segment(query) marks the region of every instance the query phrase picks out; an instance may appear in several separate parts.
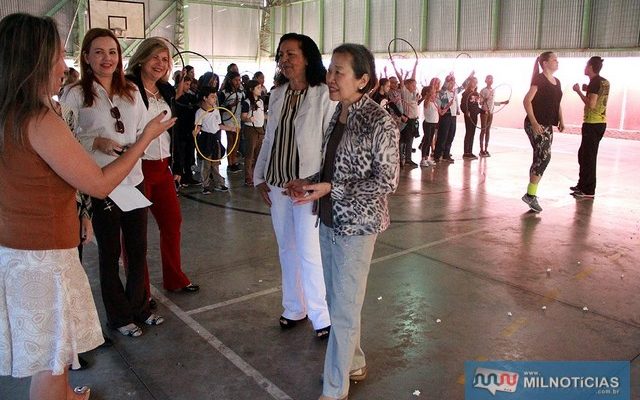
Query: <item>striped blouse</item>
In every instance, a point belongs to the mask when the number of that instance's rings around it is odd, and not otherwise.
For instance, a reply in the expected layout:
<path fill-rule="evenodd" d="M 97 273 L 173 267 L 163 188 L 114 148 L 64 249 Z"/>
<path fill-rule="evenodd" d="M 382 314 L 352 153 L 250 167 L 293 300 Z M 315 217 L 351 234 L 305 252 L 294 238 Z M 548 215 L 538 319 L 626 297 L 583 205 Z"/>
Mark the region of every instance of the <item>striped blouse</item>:
<path fill-rule="evenodd" d="M 294 122 L 298 111 L 307 94 L 307 90 L 296 90 L 288 89 L 285 94 L 284 102 L 280 120 L 275 132 L 274 139 L 270 161 L 265 178 L 267 183 L 273 186 L 282 187 L 289 181 L 299 178 L 299 157 L 295 137 L 295 129 Z"/>

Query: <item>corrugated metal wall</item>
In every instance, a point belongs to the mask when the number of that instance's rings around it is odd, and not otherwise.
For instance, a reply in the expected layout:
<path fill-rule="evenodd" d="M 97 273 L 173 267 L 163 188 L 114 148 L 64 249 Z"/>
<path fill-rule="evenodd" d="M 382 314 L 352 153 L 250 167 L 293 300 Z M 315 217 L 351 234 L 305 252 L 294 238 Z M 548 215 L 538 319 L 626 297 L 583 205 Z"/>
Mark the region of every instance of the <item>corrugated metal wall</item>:
<path fill-rule="evenodd" d="M 207 56 L 220 57 L 256 57 L 259 44 L 260 10 L 237 7 L 215 6 L 191 3 L 188 10 L 189 30 L 188 34 L 189 42 L 188 49 Z M 166 24 L 160 24 L 165 30 L 162 36 L 172 38 L 174 26 L 170 26 L 171 17 L 169 16 Z"/>
<path fill-rule="evenodd" d="M 321 28 L 320 12 L 321 10 L 319 2 L 313 2 L 309 3 L 303 3 L 304 10 L 303 13 L 303 18 L 304 24 L 303 29 L 303 33 L 308 36 L 317 39 L 317 42 L 320 46 L 320 35 L 322 31 Z"/>
<path fill-rule="evenodd" d="M 456 22 L 458 10 L 456 1 L 452 0 L 430 0 L 427 5 L 428 14 L 427 33 L 427 51 L 442 51 L 455 50 L 457 47 L 457 27 Z"/>
<path fill-rule="evenodd" d="M 371 10 L 370 15 L 370 41 L 369 45 L 371 50 L 375 52 L 386 52 L 388 43 L 395 35 L 394 27 L 395 11 L 395 6 L 393 1 L 383 0 L 371 0 L 370 3 Z"/>
<path fill-rule="evenodd" d="M 466 50 L 485 50 L 491 48 L 492 16 L 492 0 L 476 0 L 472 1 L 463 1 L 460 3 L 461 7 L 460 14 L 460 27 L 459 48 Z"/>
<path fill-rule="evenodd" d="M 300 4 L 295 4 L 285 9 L 287 13 L 287 32 L 292 32 L 301 33 L 303 29 L 302 30 L 303 22 L 303 18 L 302 20 L 303 15 L 302 11 L 303 3 L 298 3 Z"/>
<path fill-rule="evenodd" d="M 596 48 L 618 48 L 637 47 L 640 34 L 640 1 L 636 0 L 595 0 L 593 6 L 591 16 L 591 30 L 590 39 L 591 47 Z"/>
<path fill-rule="evenodd" d="M 406 1 L 397 2 L 396 10 L 397 10 L 395 27 L 396 31 L 396 37 L 402 38 L 410 42 L 418 52 L 420 50 L 421 42 L 421 34 L 422 22 L 421 20 L 422 0 L 404 0 Z M 396 45 L 396 51 L 411 51 L 408 45 L 401 42 Z M 386 42 L 392 39 L 389 37 Z"/>
<path fill-rule="evenodd" d="M 540 49 L 566 48 L 581 48 L 582 19 L 585 0 L 544 0 L 542 4 L 542 26 L 540 40 Z"/>
<path fill-rule="evenodd" d="M 365 43 L 365 8 L 365 2 L 361 1 L 359 2 L 350 2 L 346 15 L 345 22 L 345 42 L 356 43 Z M 326 49 L 327 54 L 333 49 Z"/>
<path fill-rule="evenodd" d="M 335 47 L 344 42 L 344 14 L 343 9 L 345 0 L 324 0 L 324 37 L 323 46 L 319 46 L 321 51 L 324 53 L 328 53 Z M 316 38 L 311 37 L 315 40 Z"/>
<path fill-rule="evenodd" d="M 500 17 L 500 33 L 498 41 L 498 48 L 515 50 L 524 49 L 534 49 L 538 46 L 536 42 L 538 27 L 538 13 L 541 0 L 511 0 L 507 1 L 502 1 Z"/>
<path fill-rule="evenodd" d="M 326 53 L 344 41 L 367 44 L 375 53 L 386 52 L 389 41 L 395 37 L 401 37 L 412 43 L 418 52 L 494 51 L 535 51 L 544 49 L 623 48 L 637 49 L 640 45 L 640 0 L 395 0 L 304 0 L 303 5 L 317 4 L 324 9 L 324 45 L 322 50 Z M 276 8 L 292 9 L 301 3 L 294 3 Z M 286 25 L 289 30 L 295 30 L 298 26 L 292 21 Z M 368 14 L 369 32 L 364 20 Z"/>
<path fill-rule="evenodd" d="M 543 49 L 575 49 L 589 48 L 639 51 L 640 43 L 640 0 L 303 0 L 272 8 L 272 32 L 275 45 L 283 32 L 294 31 L 304 33 L 315 39 L 325 54 L 345 41 L 367 44 L 374 52 L 384 53 L 391 38 L 401 37 L 410 41 L 419 52 L 444 52 L 501 50 L 507 52 L 537 51 Z M 188 3 L 189 49 L 208 55 L 223 56 L 254 57 L 257 53 L 261 11 L 246 6 L 262 5 L 262 0 L 230 1 L 214 1 L 210 4 Z M 59 0 L 2 0 L 0 4 L 0 17 L 15 12 L 26 12 L 42 16 L 58 4 Z M 174 7 L 174 0 L 144 0 L 147 27 L 153 23 L 167 8 Z M 75 0 L 69 0 L 54 16 L 64 38 L 70 29 L 75 9 Z M 175 10 L 172 10 L 148 35 L 174 38 Z M 71 52 L 71 43 L 66 49 Z"/>

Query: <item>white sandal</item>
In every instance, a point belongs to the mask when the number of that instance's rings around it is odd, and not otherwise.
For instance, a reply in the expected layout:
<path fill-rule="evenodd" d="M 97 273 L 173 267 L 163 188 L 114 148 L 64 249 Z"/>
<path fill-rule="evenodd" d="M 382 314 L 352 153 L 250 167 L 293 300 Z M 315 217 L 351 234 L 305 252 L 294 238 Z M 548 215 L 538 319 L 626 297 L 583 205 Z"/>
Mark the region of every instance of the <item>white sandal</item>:
<path fill-rule="evenodd" d="M 135 324 L 134 323 L 130 323 L 130 324 L 120 327 L 116 329 L 123 335 L 129 337 L 138 337 L 142 335 L 143 333 L 142 329 Z"/>
<path fill-rule="evenodd" d="M 152 313 L 145 321 L 145 324 L 150 325 L 159 325 L 163 323 L 164 322 L 164 318 L 161 316 Z"/>
<path fill-rule="evenodd" d="M 90 397 L 91 390 L 89 387 L 85 386 L 74 387 L 74 393 L 80 395 L 84 395 L 83 400 L 88 400 Z"/>

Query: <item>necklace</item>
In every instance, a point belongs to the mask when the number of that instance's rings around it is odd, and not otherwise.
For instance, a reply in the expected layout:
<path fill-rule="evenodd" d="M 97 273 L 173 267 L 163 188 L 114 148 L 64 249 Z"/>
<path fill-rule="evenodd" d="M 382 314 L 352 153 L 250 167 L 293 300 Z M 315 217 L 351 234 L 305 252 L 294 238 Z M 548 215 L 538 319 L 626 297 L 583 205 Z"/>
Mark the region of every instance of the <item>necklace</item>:
<path fill-rule="evenodd" d="M 146 87 L 144 88 L 147 93 L 151 95 L 155 98 L 158 96 L 159 92 L 159 91 L 157 88 L 155 92 L 153 92 L 149 90 Z"/>

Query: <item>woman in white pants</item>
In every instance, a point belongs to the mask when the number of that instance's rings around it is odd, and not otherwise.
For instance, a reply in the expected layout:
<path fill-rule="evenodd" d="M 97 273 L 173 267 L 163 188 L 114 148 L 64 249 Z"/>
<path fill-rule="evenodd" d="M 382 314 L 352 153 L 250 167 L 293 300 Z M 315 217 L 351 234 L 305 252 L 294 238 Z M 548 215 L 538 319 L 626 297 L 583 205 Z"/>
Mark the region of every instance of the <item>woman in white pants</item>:
<path fill-rule="evenodd" d="M 308 317 L 312 323 L 318 339 L 328 338 L 331 324 L 327 306 L 316 218 L 310 204 L 302 207 L 294 207 L 292 199 L 282 193 L 285 187 L 291 181 L 317 174 L 320 168 L 322 135 L 328 125 L 336 105 L 329 98 L 329 93 L 325 83 L 326 73 L 317 45 L 308 36 L 292 33 L 282 35 L 276 55 L 279 71 L 276 80 L 277 87 L 271 92 L 269 104 L 269 116 L 264 141 L 254 169 L 254 183 L 266 204 L 270 206 L 273 226 L 277 239 L 282 272 L 283 312 L 279 321 L 283 329 L 290 329 Z"/>

